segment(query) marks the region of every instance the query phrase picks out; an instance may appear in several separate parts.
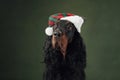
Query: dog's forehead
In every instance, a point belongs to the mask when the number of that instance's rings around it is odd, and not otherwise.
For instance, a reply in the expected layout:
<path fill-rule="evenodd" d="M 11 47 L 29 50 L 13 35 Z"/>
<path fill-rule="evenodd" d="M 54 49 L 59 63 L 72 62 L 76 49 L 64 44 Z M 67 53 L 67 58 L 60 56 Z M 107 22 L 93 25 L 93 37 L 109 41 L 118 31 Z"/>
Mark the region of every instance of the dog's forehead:
<path fill-rule="evenodd" d="M 66 20 L 60 20 L 58 23 L 58 24 L 65 25 L 70 23 L 70 21 Z"/>
<path fill-rule="evenodd" d="M 64 27 L 68 24 L 71 24 L 71 22 L 66 20 L 59 20 L 56 24 L 56 26 L 60 27 Z"/>

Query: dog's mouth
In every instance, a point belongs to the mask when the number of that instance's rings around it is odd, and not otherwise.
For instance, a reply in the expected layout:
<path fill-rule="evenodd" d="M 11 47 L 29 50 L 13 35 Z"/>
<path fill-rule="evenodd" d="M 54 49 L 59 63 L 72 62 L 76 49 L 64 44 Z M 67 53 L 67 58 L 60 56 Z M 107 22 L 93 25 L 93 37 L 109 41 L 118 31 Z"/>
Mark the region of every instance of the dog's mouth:
<path fill-rule="evenodd" d="M 68 43 L 68 37 L 67 39 L 66 35 L 61 35 L 60 37 L 56 37 L 54 34 L 52 37 L 52 47 L 55 49 L 56 48 L 60 49 L 61 52 L 64 58 L 65 58 L 66 54 L 67 47 Z"/>

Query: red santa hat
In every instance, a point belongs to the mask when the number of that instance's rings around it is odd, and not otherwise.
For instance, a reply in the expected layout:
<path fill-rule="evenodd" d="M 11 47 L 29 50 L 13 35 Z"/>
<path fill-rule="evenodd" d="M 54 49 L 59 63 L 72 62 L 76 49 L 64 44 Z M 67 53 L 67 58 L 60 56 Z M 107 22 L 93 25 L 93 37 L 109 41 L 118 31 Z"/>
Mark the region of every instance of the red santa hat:
<path fill-rule="evenodd" d="M 81 28 L 83 23 L 84 23 L 84 19 L 80 16 L 69 13 L 56 13 L 58 14 L 51 15 L 49 18 L 48 25 L 50 26 L 46 28 L 45 31 L 46 35 L 51 36 L 52 36 L 53 32 L 53 27 L 57 21 L 58 20 L 67 20 L 74 24 L 74 25 L 79 33 L 81 32 Z"/>

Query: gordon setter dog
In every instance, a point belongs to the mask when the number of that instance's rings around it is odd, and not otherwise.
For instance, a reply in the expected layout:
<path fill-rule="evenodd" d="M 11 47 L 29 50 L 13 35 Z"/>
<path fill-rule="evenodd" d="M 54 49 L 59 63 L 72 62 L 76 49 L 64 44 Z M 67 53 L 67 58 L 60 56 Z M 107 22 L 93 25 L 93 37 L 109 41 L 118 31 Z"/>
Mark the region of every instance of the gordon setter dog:
<path fill-rule="evenodd" d="M 46 69 L 45 70 L 44 76 L 44 80 L 85 80 L 85 75 L 86 59 L 86 51 L 84 43 L 82 38 L 80 34 L 75 27 L 74 24 L 69 21 L 65 20 L 58 20 L 54 26 L 53 27 L 53 32 L 52 36 L 48 36 L 45 42 L 44 49 L 45 56 L 44 59 Z"/>

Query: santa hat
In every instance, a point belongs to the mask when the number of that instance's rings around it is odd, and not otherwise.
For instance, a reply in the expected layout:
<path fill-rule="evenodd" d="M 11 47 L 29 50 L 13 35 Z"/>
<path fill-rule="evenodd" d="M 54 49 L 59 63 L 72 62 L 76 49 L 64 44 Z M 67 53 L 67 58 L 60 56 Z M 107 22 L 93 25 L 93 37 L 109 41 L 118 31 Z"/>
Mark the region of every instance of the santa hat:
<path fill-rule="evenodd" d="M 46 28 L 45 31 L 46 35 L 51 36 L 52 36 L 53 32 L 53 27 L 58 20 L 67 20 L 74 24 L 74 25 L 79 33 L 81 32 L 81 27 L 84 21 L 85 20 L 81 17 L 80 16 L 69 13 L 56 13 L 58 14 L 51 15 L 49 18 L 48 25 L 50 26 Z"/>

